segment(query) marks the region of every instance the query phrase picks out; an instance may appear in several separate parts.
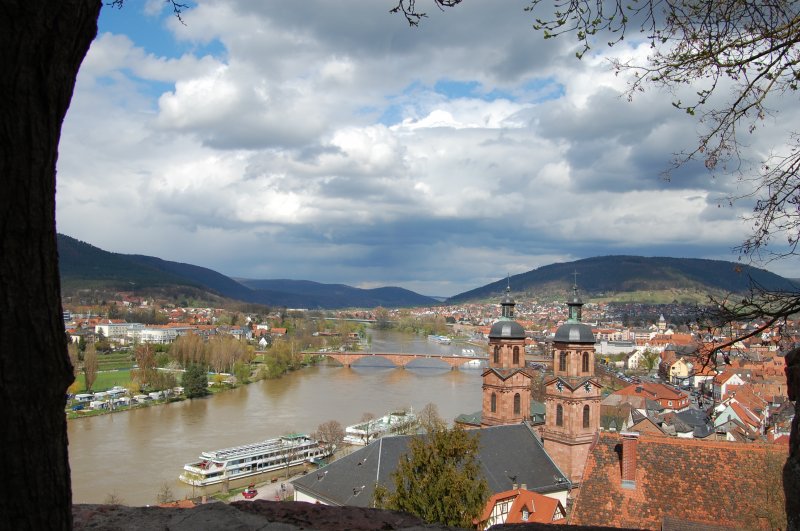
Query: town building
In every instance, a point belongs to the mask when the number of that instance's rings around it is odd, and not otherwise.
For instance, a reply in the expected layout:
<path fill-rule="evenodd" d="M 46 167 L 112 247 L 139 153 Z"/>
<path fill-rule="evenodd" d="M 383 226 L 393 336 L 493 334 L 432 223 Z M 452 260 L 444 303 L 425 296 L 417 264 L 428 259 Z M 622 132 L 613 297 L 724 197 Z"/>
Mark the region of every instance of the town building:
<path fill-rule="evenodd" d="M 505 295 L 501 303 L 502 314 L 499 320 L 492 325 L 489 334 L 489 368 L 482 373 L 483 404 L 481 422 L 483 427 L 523 422 L 530 417 L 531 387 L 532 375 L 525 367 L 525 330 L 519 323 L 513 320 L 515 303 L 510 294 L 510 287 L 507 287 Z"/>
<path fill-rule="evenodd" d="M 477 521 L 478 529 L 486 529 L 497 524 L 528 523 L 565 523 L 566 511 L 562 503 L 557 499 L 546 496 L 527 490 L 525 484 L 520 487 L 495 494 L 488 500 L 483 513 Z"/>
<path fill-rule="evenodd" d="M 554 352 L 553 377 L 545 382 L 546 395 L 546 420 L 542 435 L 545 450 L 573 483 L 580 483 L 589 449 L 599 429 L 600 423 L 601 384 L 594 374 L 595 358 L 595 340 L 591 327 L 581 322 L 581 310 L 583 303 L 578 296 L 577 286 L 573 286 L 573 298 L 568 303 L 569 319 L 556 330 L 553 343 Z"/>
<path fill-rule="evenodd" d="M 785 445 L 747 444 L 707 440 L 644 436 L 634 431 L 617 434 L 601 433 L 588 458 L 585 474 L 568 522 L 573 525 L 619 527 L 644 529 L 785 529 L 785 516 L 781 486 L 781 471 L 788 452 Z"/>
<path fill-rule="evenodd" d="M 504 492 L 523 484 L 530 490 L 556 499 L 565 507 L 570 486 L 569 480 L 549 457 L 533 430 L 526 424 L 512 424 L 469 431 L 470 436 L 479 437 L 480 442 L 477 457 L 481 473 L 486 478 L 490 493 Z M 296 494 L 295 500 L 329 505 L 371 507 L 376 484 L 384 485 L 389 491 L 394 491 L 393 474 L 402 456 L 408 452 L 411 436 L 386 436 L 378 439 L 354 452 L 335 461 L 321 469 L 309 473 L 293 481 Z"/>

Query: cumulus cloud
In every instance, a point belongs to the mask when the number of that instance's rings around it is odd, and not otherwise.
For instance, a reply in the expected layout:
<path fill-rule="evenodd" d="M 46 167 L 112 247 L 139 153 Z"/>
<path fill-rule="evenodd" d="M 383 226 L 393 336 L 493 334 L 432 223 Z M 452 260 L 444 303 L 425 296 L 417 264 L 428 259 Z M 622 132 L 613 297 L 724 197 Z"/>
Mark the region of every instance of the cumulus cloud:
<path fill-rule="evenodd" d="M 749 204 L 726 205 L 724 198 L 745 185 L 734 178 L 712 178 L 701 164 L 687 164 L 663 178 L 673 154 L 691 148 L 699 124 L 671 106 L 671 96 L 653 90 L 626 101 L 626 79 L 609 70 L 609 53 L 640 59 L 648 49 L 629 43 L 575 60 L 573 39 L 542 40 L 518 1 L 504 6 L 475 1 L 443 13 L 433 9 L 420 28 L 410 28 L 383 3 L 358 1 L 283 3 L 201 0 L 178 21 L 157 1 L 148 2 L 140 15 L 161 41 L 157 47 L 143 32 L 100 31 L 82 67 L 62 136 L 58 196 L 58 230 L 112 251 L 145 254 L 210 267 L 228 275 L 255 278 L 298 278 L 363 286 L 399 285 L 428 294 L 449 295 L 553 262 L 611 253 L 736 258 L 727 251 L 741 241 L 749 228 L 741 219 Z M 747 149 L 753 160 L 761 160 L 786 123 L 775 121 Z M 777 101 L 781 116 L 795 118 L 799 110 Z"/>

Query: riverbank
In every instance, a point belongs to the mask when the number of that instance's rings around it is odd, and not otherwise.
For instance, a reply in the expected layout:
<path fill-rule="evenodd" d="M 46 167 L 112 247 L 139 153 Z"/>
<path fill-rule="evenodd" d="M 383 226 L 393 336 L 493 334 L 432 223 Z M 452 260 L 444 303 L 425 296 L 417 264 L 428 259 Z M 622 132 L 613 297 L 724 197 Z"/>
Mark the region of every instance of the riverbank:
<path fill-rule="evenodd" d="M 372 364 L 346 367 L 324 361 L 315 366 L 290 372 L 277 379 L 242 386 L 215 394 L 212 399 L 186 400 L 149 407 L 131 409 L 123 415 L 106 414 L 68 422 L 69 454 L 74 503 L 101 503 L 113 492 L 127 505 L 155 504 L 162 484 L 168 483 L 176 499 L 192 496 L 191 487 L 177 480 L 184 464 L 196 461 L 203 451 L 238 446 L 294 433 L 312 433 L 324 422 L 337 419 L 343 426 L 356 423 L 367 413 L 379 415 L 391 410 L 412 407 L 416 412 L 428 403 L 436 403 L 443 418 L 451 420 L 458 415 L 480 409 L 482 400 L 480 371 L 413 366 L 404 370 Z M 461 351 L 461 346 L 435 345 L 422 338 L 392 331 L 374 331 L 373 351 L 442 354 Z"/>
<path fill-rule="evenodd" d="M 82 393 L 78 393 L 67 400 L 65 408 L 65 413 L 68 420 L 92 417 L 146 408 L 184 401 L 189 399 L 181 394 L 159 398 L 153 398 L 149 395 L 142 401 L 134 403 L 113 403 L 113 398 L 106 402 L 105 407 L 93 408 L 86 408 L 88 400 L 79 401 L 74 398 Z M 279 373 L 266 373 L 261 370 L 261 361 L 254 361 L 251 365 L 251 378 L 241 383 L 235 380 L 230 380 L 231 375 L 223 373 L 214 375 L 222 381 L 211 382 L 208 388 L 210 394 L 203 398 L 242 387 L 264 380 L 272 380 L 279 379 L 291 372 L 317 365 L 321 361 L 321 356 L 316 356 L 301 363 L 299 367 L 284 367 Z M 105 390 L 98 393 L 106 393 L 111 389 L 128 387 L 131 383 L 130 373 L 132 369 L 119 369 L 114 371 L 108 371 L 97 374 L 105 376 L 101 379 L 99 375 L 96 382 L 101 382 L 107 386 Z M 131 401 L 136 397 L 130 396 L 130 391 L 126 390 L 122 396 Z M 83 375 L 79 375 L 75 381 L 82 381 Z"/>

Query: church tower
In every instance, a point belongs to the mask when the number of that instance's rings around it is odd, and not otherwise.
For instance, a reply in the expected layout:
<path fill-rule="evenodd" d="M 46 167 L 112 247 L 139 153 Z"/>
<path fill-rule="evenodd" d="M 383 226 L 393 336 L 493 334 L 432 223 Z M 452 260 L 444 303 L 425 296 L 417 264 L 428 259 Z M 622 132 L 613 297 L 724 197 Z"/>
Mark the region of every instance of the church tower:
<path fill-rule="evenodd" d="M 525 368 L 525 332 L 523 327 L 513 319 L 515 303 L 510 294 L 510 285 L 501 303 L 502 310 L 501 317 L 491 328 L 489 335 L 489 367 L 483 373 L 483 404 L 481 422 L 481 427 L 519 423 L 529 418 L 530 414 L 531 386 L 531 376 Z"/>
<path fill-rule="evenodd" d="M 557 329 L 554 339 L 553 351 L 553 377 L 545 382 L 546 421 L 542 436 L 544 448 L 561 470 L 575 485 L 580 483 L 588 454 L 600 424 L 601 385 L 594 375 L 595 339 L 589 326 L 581 322 L 581 311 L 583 304 L 578 295 L 577 285 L 573 285 L 573 298 L 568 302 L 569 316 L 566 322 Z"/>

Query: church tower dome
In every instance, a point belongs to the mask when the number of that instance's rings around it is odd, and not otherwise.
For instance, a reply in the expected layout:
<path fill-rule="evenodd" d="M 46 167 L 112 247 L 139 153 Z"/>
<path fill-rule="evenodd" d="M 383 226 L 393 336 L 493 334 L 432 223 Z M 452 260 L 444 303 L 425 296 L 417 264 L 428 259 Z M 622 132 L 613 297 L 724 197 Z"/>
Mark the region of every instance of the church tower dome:
<path fill-rule="evenodd" d="M 502 311 L 500 319 L 492 325 L 489 335 L 489 367 L 483 373 L 483 406 L 480 425 L 487 426 L 520 423 L 530 417 L 531 383 L 531 375 L 525 367 L 525 330 L 514 318 L 515 303 L 510 293 L 510 284 L 501 302 Z"/>
<path fill-rule="evenodd" d="M 579 484 L 590 448 L 600 425 L 601 384 L 594 374 L 595 340 L 591 327 L 581 322 L 582 303 L 575 283 L 572 297 L 568 302 L 569 315 L 565 323 L 556 330 L 553 346 L 553 376 L 545 382 L 546 423 L 541 435 L 545 449 L 553 460 L 574 484 Z"/>
<path fill-rule="evenodd" d="M 504 338 L 513 339 L 525 339 L 525 333 L 524 328 L 517 322 L 513 320 L 514 314 L 515 302 L 510 294 L 510 285 L 509 285 L 501 302 L 501 316 L 499 320 L 492 325 L 489 335 L 489 339 L 495 338 L 496 339 Z"/>

